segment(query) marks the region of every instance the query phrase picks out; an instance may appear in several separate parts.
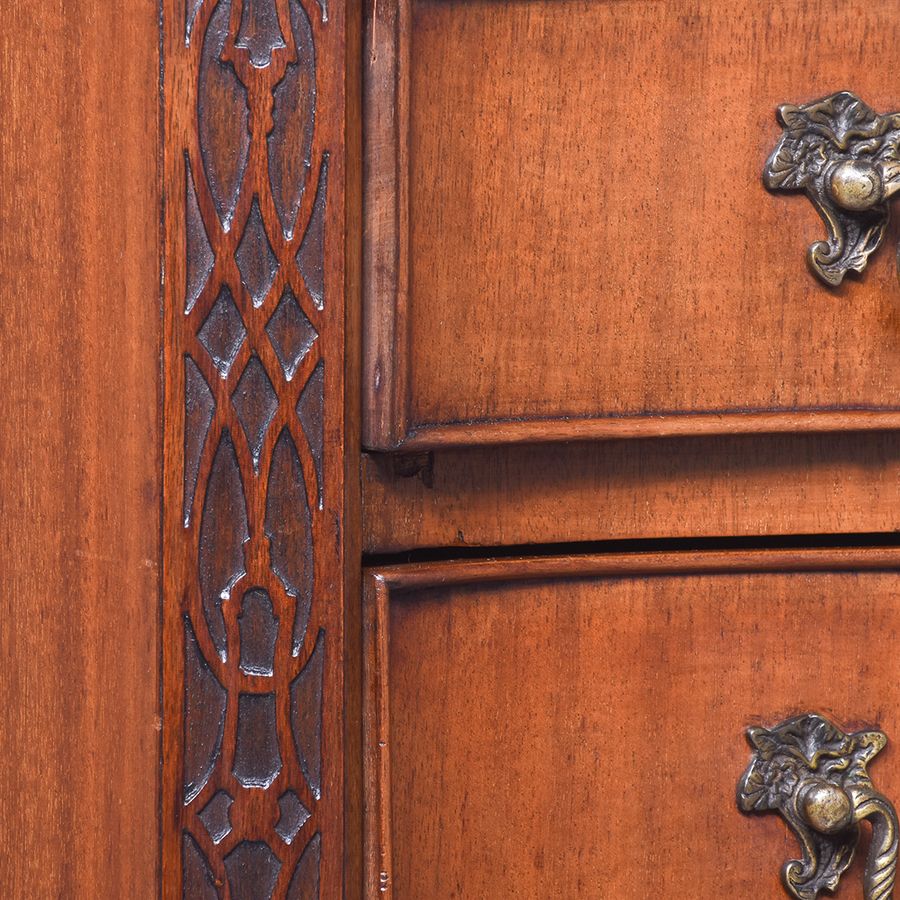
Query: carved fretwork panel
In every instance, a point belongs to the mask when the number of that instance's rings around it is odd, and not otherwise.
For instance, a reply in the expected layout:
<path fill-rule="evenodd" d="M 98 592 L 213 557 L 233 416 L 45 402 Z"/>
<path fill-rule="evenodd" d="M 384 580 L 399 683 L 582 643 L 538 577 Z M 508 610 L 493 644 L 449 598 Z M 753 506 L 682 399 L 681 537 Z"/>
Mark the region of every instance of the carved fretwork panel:
<path fill-rule="evenodd" d="M 310 0 L 168 0 L 164 3 L 165 391 L 164 897 L 234 900 L 339 896 L 342 849 L 341 742 L 342 561 L 344 340 L 343 269 L 343 9 Z"/>

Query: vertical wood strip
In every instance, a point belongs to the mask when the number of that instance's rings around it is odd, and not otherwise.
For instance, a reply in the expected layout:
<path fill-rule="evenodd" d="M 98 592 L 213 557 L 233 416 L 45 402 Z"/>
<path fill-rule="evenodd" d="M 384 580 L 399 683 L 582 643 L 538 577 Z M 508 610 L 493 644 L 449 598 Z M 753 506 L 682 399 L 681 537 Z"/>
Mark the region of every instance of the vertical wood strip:
<path fill-rule="evenodd" d="M 163 0 L 165 305 L 164 398 L 163 896 L 167 898 L 340 897 L 343 844 L 342 695 L 344 567 L 341 521 L 345 504 L 344 367 L 344 183 L 345 23 L 343 2 L 331 0 Z"/>
<path fill-rule="evenodd" d="M 408 315 L 409 293 L 409 158 L 411 10 L 410 0 L 385 0 L 364 6 L 364 180 L 365 199 L 363 224 L 364 346 L 362 360 L 363 443 L 370 448 L 392 449 L 407 437 L 410 382 L 410 364 Z"/>
<path fill-rule="evenodd" d="M 159 304 L 158 33 L 156 2 L 69 0 L 52 4 L 3 3 L 0 54 L 2 125 L 0 134 L 0 250 L 3 383 L 0 392 L 0 542 L 3 548 L 0 702 L 4 713 L 0 739 L 0 894 L 5 898 L 149 898 L 158 896 L 159 624 L 161 415 L 158 357 L 162 333 Z"/>
<path fill-rule="evenodd" d="M 389 642 L 389 586 L 383 577 L 370 574 L 364 581 L 363 611 L 364 647 L 363 725 L 364 729 L 364 791 L 367 811 L 364 832 L 364 896 L 368 898 L 382 897 L 388 900 L 393 896 L 390 796 Z"/>

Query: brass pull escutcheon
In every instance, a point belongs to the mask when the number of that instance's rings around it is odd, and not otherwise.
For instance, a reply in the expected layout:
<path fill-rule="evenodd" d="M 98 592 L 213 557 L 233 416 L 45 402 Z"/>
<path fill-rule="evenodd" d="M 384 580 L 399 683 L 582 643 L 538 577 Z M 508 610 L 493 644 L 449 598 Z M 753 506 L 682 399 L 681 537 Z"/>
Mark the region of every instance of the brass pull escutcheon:
<path fill-rule="evenodd" d="M 838 286 L 849 269 L 860 273 L 883 239 L 889 219 L 888 199 L 900 189 L 900 113 L 879 115 L 852 93 L 844 91 L 806 105 L 783 104 L 776 113 L 784 132 L 764 168 L 764 185 L 771 190 L 804 191 L 822 216 L 828 232 L 827 239 L 809 246 L 808 261 L 813 272 L 829 285 Z"/>
<path fill-rule="evenodd" d="M 835 891 L 842 874 L 850 865 L 858 842 L 861 820 L 871 820 L 872 839 L 864 875 L 864 900 L 889 900 L 892 896 L 896 871 L 898 847 L 898 820 L 893 805 L 874 788 L 865 766 L 886 745 L 887 737 L 879 731 L 864 731 L 848 734 L 820 715 L 808 714 L 786 720 L 773 728 L 751 727 L 746 734 L 753 751 L 752 761 L 738 784 L 738 807 L 749 814 L 777 810 L 792 829 L 800 842 L 803 858 L 787 861 L 781 873 L 786 892 L 799 900 L 816 900 L 821 890 Z"/>

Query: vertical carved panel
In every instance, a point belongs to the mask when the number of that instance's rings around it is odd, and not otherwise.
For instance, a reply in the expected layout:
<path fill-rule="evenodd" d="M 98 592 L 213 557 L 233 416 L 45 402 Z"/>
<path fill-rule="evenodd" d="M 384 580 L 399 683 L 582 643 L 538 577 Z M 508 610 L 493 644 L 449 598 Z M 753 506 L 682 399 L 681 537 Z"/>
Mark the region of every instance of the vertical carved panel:
<path fill-rule="evenodd" d="M 342 582 L 344 334 L 343 270 L 344 10 L 315 0 L 163 0 L 166 195 L 183 199 L 166 207 L 165 540 L 164 896 L 166 900 L 339 897 L 342 891 Z"/>

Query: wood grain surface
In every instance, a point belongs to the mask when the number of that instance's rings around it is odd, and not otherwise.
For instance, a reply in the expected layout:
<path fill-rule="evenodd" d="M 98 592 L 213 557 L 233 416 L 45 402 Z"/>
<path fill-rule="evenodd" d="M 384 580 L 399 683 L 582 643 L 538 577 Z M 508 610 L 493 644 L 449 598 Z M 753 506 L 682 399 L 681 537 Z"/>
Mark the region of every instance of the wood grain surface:
<path fill-rule="evenodd" d="M 389 455 L 366 455 L 363 463 L 364 539 L 367 552 L 396 552 L 412 548 L 492 546 L 618 539 L 896 532 L 900 526 L 900 439 L 894 432 L 866 434 L 778 435 L 593 442 L 446 450 L 395 460 Z"/>
<path fill-rule="evenodd" d="M 774 553 L 668 554 L 431 564 L 372 571 L 368 583 L 368 805 L 368 897 L 517 897 L 778 896 L 781 863 L 796 853 L 796 843 L 778 817 L 744 817 L 735 806 L 735 786 L 750 757 L 744 729 L 806 711 L 822 712 L 846 727 L 879 726 L 893 741 L 871 771 L 875 782 L 890 797 L 900 792 L 896 760 L 898 666 L 892 649 L 900 632 L 897 550 Z M 837 896 L 859 895 L 863 861 L 857 860 Z"/>
<path fill-rule="evenodd" d="M 502 4 L 396 0 L 378 6 L 367 90 L 380 164 L 368 168 L 367 254 L 373 261 L 367 301 L 366 438 L 376 448 L 632 435 L 896 427 L 900 421 L 900 328 L 896 266 L 891 250 L 880 253 L 863 277 L 832 291 L 819 284 L 804 268 L 805 248 L 825 231 L 806 198 L 769 195 L 761 185 L 762 165 L 781 132 L 773 116 L 779 102 L 803 102 L 850 87 L 880 112 L 900 107 L 887 60 L 899 26 L 894 5 L 818 2 L 780 4 L 529 2 Z"/>
<path fill-rule="evenodd" d="M 0 42 L 0 250 L 3 383 L 0 389 L 0 542 L 3 548 L 0 702 L 5 717 L 0 736 L 0 890 L 8 898 L 156 898 L 159 894 L 159 688 L 160 436 L 158 403 L 160 346 L 157 3 L 110 0 L 100 5 L 82 0 L 37 6 L 16 1 L 5 4 Z"/>

